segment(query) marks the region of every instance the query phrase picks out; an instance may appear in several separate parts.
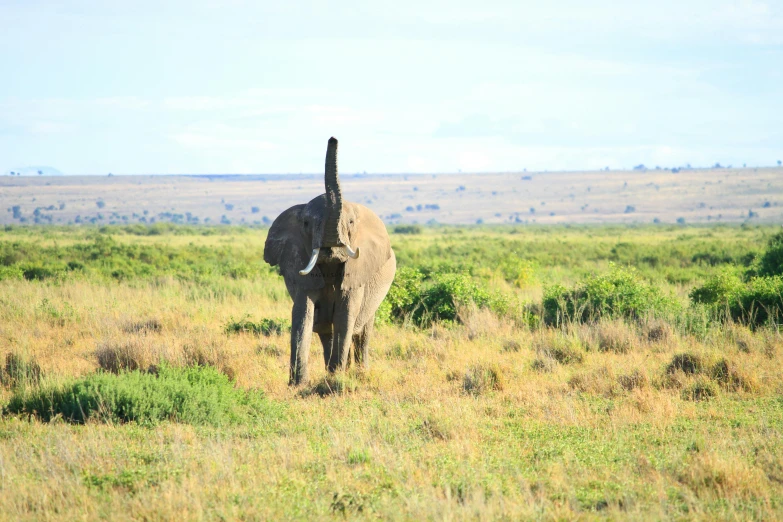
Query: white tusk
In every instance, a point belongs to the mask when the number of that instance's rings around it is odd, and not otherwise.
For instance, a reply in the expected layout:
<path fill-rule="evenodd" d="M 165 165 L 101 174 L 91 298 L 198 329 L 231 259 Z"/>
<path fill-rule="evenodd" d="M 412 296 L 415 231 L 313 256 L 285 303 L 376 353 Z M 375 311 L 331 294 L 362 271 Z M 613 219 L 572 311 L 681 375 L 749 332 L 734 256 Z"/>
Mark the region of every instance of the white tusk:
<path fill-rule="evenodd" d="M 353 251 L 350 246 L 346 244 L 345 246 L 344 244 L 347 253 L 349 257 L 355 259 L 359 257 L 359 247 L 357 247 L 356 251 Z"/>
<path fill-rule="evenodd" d="M 314 267 L 318 258 L 320 249 L 316 248 L 317 249 L 313 249 L 312 254 L 310 260 L 308 264 L 304 269 L 299 271 L 299 275 L 308 275 Z"/>

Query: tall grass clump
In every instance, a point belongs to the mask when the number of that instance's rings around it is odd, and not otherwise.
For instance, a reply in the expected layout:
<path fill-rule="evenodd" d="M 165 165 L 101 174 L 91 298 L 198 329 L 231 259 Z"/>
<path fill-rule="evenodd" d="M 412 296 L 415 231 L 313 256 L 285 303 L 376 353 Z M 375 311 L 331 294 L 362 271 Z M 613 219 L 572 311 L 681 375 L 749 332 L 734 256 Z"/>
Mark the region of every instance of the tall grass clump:
<path fill-rule="evenodd" d="M 55 384 L 14 392 L 6 409 L 8 413 L 30 415 L 47 421 L 59 416 L 68 422 L 81 423 L 91 420 L 114 423 L 134 422 L 145 425 L 153 425 L 165 420 L 190 424 L 220 426 L 248 423 L 258 418 L 278 413 L 276 408 L 257 391 L 246 391 L 235 388 L 230 379 L 211 367 L 177 368 L 162 364 L 155 373 L 136 371 L 115 374 L 99 372 L 65 384 Z"/>
<path fill-rule="evenodd" d="M 615 318 L 638 319 L 653 317 L 674 317 L 681 309 L 681 304 L 674 297 L 664 295 L 661 289 L 642 280 L 633 268 L 624 268 L 611 265 L 609 273 L 590 276 L 571 288 L 567 288 L 561 285 L 554 285 L 545 289 L 543 302 L 544 320 L 547 324 L 556 325 L 565 322 L 591 322 L 603 318 Z"/>
<path fill-rule="evenodd" d="M 42 374 L 41 368 L 37 361 L 33 357 L 25 356 L 16 353 L 10 352 L 6 354 L 5 363 L 0 369 L 0 384 L 11 387 L 24 387 L 28 385 L 36 385 L 40 382 Z"/>

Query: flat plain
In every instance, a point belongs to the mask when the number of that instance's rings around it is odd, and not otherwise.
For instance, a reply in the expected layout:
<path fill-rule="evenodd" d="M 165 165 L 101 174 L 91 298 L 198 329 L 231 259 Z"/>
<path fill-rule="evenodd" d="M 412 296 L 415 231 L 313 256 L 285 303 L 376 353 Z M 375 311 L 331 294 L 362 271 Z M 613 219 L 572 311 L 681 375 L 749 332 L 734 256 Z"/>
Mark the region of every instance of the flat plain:
<path fill-rule="evenodd" d="M 368 205 L 388 223 L 444 223 L 448 224 L 535 223 L 675 223 L 678 219 L 687 223 L 783 222 L 783 168 L 737 168 L 665 170 L 409 175 L 341 175 L 347 199 Z M 323 191 L 323 175 L 296 175 L 239 176 L 66 176 L 0 177 L 0 218 L 0 223 L 119 223 L 154 222 L 264 224 L 292 205 L 308 201 Z"/>
<path fill-rule="evenodd" d="M 363 519 L 420 520 L 618 519 L 770 520 L 783 518 L 783 341 L 775 320 L 742 322 L 690 299 L 695 288 L 716 289 L 743 286 L 740 274 L 762 267 L 779 226 L 747 225 L 529 225 L 425 227 L 391 235 L 400 264 L 391 315 L 379 322 L 372 345 L 370 369 L 329 377 L 322 368 L 320 344 L 313 342 L 311 382 L 298 388 L 287 387 L 289 301 L 281 278 L 261 261 L 264 228 L 184 226 L 11 226 L 0 235 L 0 520 L 218 520 Z M 600 317 L 551 323 L 547 318 L 547 297 L 556 285 L 576 289 L 587 281 L 616 306 Z M 418 301 L 446 305 L 441 317 L 416 316 Z M 408 314 L 399 302 L 415 306 Z"/>

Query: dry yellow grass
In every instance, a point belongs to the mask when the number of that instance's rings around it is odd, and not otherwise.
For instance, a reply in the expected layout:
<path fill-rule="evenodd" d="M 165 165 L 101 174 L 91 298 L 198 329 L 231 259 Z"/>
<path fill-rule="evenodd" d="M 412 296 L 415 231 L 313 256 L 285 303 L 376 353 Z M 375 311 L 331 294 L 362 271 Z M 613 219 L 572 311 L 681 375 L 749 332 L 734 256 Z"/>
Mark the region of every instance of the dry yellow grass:
<path fill-rule="evenodd" d="M 165 423 L 155 428 L 126 425 L 44 423 L 6 416 L 0 419 L 0 520 L 136 519 L 161 520 L 244 519 L 326 519 L 331 518 L 445 520 L 541 519 L 780 518 L 783 514 L 783 434 L 781 334 L 731 326 L 703 340 L 683 336 L 659 324 L 603 323 L 595 327 L 531 331 L 477 309 L 462 309 L 463 326 L 422 330 L 386 326 L 378 328 L 371 352 L 371 370 L 342 376 L 341 393 L 320 392 L 326 373 L 317 362 L 311 384 L 298 390 L 287 386 L 288 336 L 227 335 L 222 328 L 233 317 L 287 317 L 290 303 L 269 299 L 268 289 L 249 281 L 243 291 L 216 295 L 199 291 L 197 284 L 170 280 L 153 284 L 95 283 L 75 280 L 49 284 L 20 281 L 1 281 L 0 334 L 3 350 L 39 363 L 44 380 L 63 380 L 129 361 L 141 369 L 165 360 L 177 365 L 209 363 L 232 376 L 239 387 L 259 389 L 285 409 L 285 418 L 269 425 L 217 429 Z M 696 353 L 706 362 L 703 372 L 666 374 L 675 354 Z M 703 379 L 715 384 L 718 394 L 709 400 L 689 401 L 683 392 Z M 321 362 L 320 346 L 314 341 L 311 358 Z M 2 404 L 10 397 L 11 388 L 3 387 L 0 396 Z M 711 373 L 722 362 L 729 377 Z"/>

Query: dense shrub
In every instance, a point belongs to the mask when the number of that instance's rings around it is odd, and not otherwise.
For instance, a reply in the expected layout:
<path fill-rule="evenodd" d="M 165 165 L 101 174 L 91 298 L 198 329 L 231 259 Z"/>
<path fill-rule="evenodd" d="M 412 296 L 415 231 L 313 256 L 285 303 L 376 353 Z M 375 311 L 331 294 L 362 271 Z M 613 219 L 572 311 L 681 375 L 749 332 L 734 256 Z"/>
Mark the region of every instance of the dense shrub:
<path fill-rule="evenodd" d="M 729 309 L 732 319 L 745 322 L 752 326 L 764 325 L 770 322 L 779 323 L 783 315 L 783 276 L 776 276 L 772 277 L 758 277 L 751 279 L 747 285 L 743 287 L 736 299 L 730 303 Z"/>
<path fill-rule="evenodd" d="M 509 305 L 508 301 L 500 295 L 490 292 L 467 274 L 457 273 L 432 273 L 428 278 L 421 270 L 404 267 L 398 270 L 395 280 L 378 314 L 381 320 L 387 319 L 400 321 L 409 320 L 419 326 L 426 326 L 436 321 L 457 321 L 459 307 L 473 303 L 480 308 L 487 308 L 498 314 L 503 314 L 507 312 Z"/>
<path fill-rule="evenodd" d="M 766 250 L 759 259 L 758 273 L 762 276 L 770 276 L 783 275 L 783 232 L 779 232 L 770 239 Z"/>
<path fill-rule="evenodd" d="M 386 323 L 394 320 L 401 321 L 405 319 L 415 307 L 420 299 L 424 275 L 420 270 L 407 267 L 400 267 L 397 271 L 393 282 L 386 297 L 379 307 L 376 316 L 377 323 Z"/>
<path fill-rule="evenodd" d="M 648 317 L 671 317 L 682 307 L 675 298 L 664 295 L 660 289 L 643 281 L 633 269 L 622 268 L 612 265 L 608 273 L 590 276 L 569 290 L 559 284 L 546 288 L 543 301 L 544 319 L 547 324 L 556 324 L 566 321 L 589 322 L 603 317 L 636 319 Z"/>
<path fill-rule="evenodd" d="M 26 264 L 20 266 L 23 277 L 27 280 L 35 280 L 42 281 L 48 279 L 56 278 L 62 275 L 63 271 L 61 267 L 57 266 L 45 266 L 37 264 Z"/>
<path fill-rule="evenodd" d="M 414 225 L 400 225 L 396 226 L 393 230 L 395 234 L 399 234 L 416 235 L 421 234 L 423 229 L 420 225 Z"/>
<path fill-rule="evenodd" d="M 0 280 L 13 279 L 21 279 L 24 277 L 24 273 L 19 266 L 0 266 Z"/>
<path fill-rule="evenodd" d="M 106 422 L 135 422 L 151 426 L 165 420 L 192 424 L 220 426 L 248 422 L 263 416 L 279 414 L 278 410 L 257 391 L 249 392 L 237 389 L 227 377 L 211 367 L 177 368 L 163 365 L 155 374 L 137 371 L 114 374 L 99 372 L 69 383 L 16 391 L 6 409 L 9 413 L 33 415 L 45 421 L 59 415 L 69 422 L 83 423 L 88 420 L 98 420 Z"/>
<path fill-rule="evenodd" d="M 462 274 L 439 274 L 434 277 L 432 285 L 421 294 L 421 306 L 414 311 L 413 318 L 417 324 L 426 324 L 431 321 L 456 321 L 459 306 L 473 303 L 480 308 L 488 308 L 503 314 L 506 310 L 506 303 L 498 296 L 492 294 L 472 280 L 469 276 Z"/>
<path fill-rule="evenodd" d="M 753 327 L 765 324 L 769 322 L 779 322 L 783 315 L 783 276 L 753 277 L 747 282 L 743 282 L 736 272 L 726 271 L 721 271 L 708 279 L 705 284 L 691 291 L 690 296 L 694 303 L 706 304 L 718 319 L 725 319 L 730 318 L 734 321 L 745 323 Z"/>
<path fill-rule="evenodd" d="M 695 288 L 690 293 L 690 297 L 693 302 L 716 306 L 727 307 L 730 303 L 741 291 L 743 286 L 743 282 L 737 269 L 733 268 L 726 268 L 717 272 L 708 278 L 703 285 Z"/>

